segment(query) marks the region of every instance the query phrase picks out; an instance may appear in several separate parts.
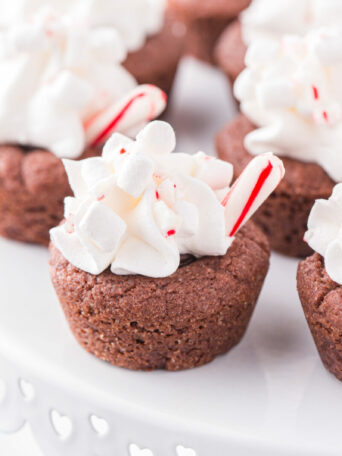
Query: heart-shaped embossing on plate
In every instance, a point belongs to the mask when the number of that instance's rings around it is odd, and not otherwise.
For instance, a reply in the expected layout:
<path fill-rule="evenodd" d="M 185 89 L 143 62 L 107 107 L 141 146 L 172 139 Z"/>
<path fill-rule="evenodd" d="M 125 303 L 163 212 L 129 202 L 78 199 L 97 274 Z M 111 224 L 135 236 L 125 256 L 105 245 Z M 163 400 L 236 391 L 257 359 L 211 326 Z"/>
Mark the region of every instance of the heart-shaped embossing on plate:
<path fill-rule="evenodd" d="M 177 456 L 196 456 L 196 452 L 192 449 L 190 448 L 186 448 L 181 445 L 178 445 L 176 449 L 177 452 Z"/>
<path fill-rule="evenodd" d="M 135 444 L 131 444 L 129 448 L 130 454 L 130 456 L 153 456 L 153 455 L 152 451 L 146 448 L 145 449 L 141 449 Z"/>
<path fill-rule="evenodd" d="M 92 414 L 89 418 L 89 419 L 91 426 L 96 433 L 100 436 L 102 436 L 106 435 L 109 431 L 109 426 L 108 422 L 104 419 L 99 417 L 94 414 Z"/>
<path fill-rule="evenodd" d="M 23 397 L 26 401 L 32 401 L 35 395 L 35 391 L 34 387 L 31 382 L 21 378 L 18 383 L 19 385 L 19 389 Z"/>
<path fill-rule="evenodd" d="M 67 439 L 71 435 L 72 431 L 72 422 L 70 418 L 66 416 L 61 414 L 56 410 L 51 410 L 50 414 L 51 422 L 53 428 L 57 435 L 63 440 Z"/>

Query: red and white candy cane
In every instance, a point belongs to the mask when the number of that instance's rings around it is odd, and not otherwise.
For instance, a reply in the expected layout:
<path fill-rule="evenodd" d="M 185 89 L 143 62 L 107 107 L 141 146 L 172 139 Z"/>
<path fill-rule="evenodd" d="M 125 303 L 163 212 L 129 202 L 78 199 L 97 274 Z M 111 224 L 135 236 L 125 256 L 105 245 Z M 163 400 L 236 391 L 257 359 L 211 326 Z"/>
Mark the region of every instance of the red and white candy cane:
<path fill-rule="evenodd" d="M 237 232 L 252 216 L 255 212 L 278 185 L 285 173 L 284 167 L 282 161 L 271 153 L 267 153 L 254 158 L 247 166 L 231 188 L 221 203 L 226 209 L 225 213 L 227 233 L 229 237 L 233 237 Z"/>
<path fill-rule="evenodd" d="M 86 134 L 87 145 L 93 147 L 103 144 L 113 132 L 118 131 L 123 132 L 128 131 L 149 121 L 157 117 L 164 111 L 167 101 L 167 95 L 161 90 L 155 86 L 151 85 L 142 85 L 137 87 L 119 101 L 109 106 L 95 116 L 88 122 L 84 125 Z"/>

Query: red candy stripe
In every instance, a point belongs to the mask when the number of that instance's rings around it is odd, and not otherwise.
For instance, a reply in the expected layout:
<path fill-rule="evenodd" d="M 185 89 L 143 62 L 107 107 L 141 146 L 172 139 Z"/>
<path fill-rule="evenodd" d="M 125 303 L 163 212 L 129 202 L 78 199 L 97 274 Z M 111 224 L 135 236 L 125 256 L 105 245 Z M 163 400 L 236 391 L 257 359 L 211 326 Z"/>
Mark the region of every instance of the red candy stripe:
<path fill-rule="evenodd" d="M 243 209 L 234 226 L 232 230 L 229 234 L 229 238 L 230 237 L 234 236 L 239 229 L 250 210 L 253 204 L 260 192 L 263 186 L 273 170 L 273 165 L 269 160 L 267 167 L 262 170 L 256 183 L 250 195 L 248 200 Z M 227 203 L 231 193 L 230 191 L 225 199 L 222 203 L 225 206 Z M 232 189 L 233 191 L 234 185 Z"/>
<path fill-rule="evenodd" d="M 139 93 L 132 98 L 127 103 L 111 122 L 98 134 L 92 142 L 91 145 L 92 147 L 96 146 L 104 141 L 110 134 L 114 129 L 126 113 L 136 100 L 145 96 L 146 96 L 146 92 L 141 92 L 143 93 Z"/>
<path fill-rule="evenodd" d="M 316 86 L 313 85 L 312 87 L 314 99 L 317 100 L 319 99 L 319 92 Z"/>

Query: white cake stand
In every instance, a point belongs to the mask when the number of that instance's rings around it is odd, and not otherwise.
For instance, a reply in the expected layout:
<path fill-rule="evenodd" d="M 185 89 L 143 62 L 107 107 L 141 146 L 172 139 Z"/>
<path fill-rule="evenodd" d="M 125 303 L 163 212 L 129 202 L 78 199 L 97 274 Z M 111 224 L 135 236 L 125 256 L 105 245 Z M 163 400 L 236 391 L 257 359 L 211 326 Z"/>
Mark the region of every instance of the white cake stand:
<path fill-rule="evenodd" d="M 27 422 L 45 456 L 152 456 L 226 456 L 337 456 L 342 454 L 342 444 L 340 440 L 342 385 L 322 367 L 309 332 L 297 297 L 295 279 L 297 261 L 276 256 L 272 257 L 271 269 L 250 326 L 242 343 L 228 354 L 203 367 L 178 373 L 156 372 L 147 373 L 133 372 L 110 366 L 83 351 L 73 339 L 49 281 L 47 264 L 49 255 L 45 249 L 1 240 L 0 245 L 0 415 L 0 430 L 15 433 Z M 184 151 L 196 150 L 195 142 L 187 143 L 183 133 L 196 134 L 200 144 L 211 142 L 211 135 L 230 113 L 226 104 L 224 79 L 212 70 L 189 61 L 182 67 L 181 84 L 176 93 L 177 109 L 172 108 L 170 112 L 180 136 Z M 204 117 L 196 96 L 197 92 L 207 110 Z M 186 110 L 178 117 L 178 110 L 185 106 Z"/>

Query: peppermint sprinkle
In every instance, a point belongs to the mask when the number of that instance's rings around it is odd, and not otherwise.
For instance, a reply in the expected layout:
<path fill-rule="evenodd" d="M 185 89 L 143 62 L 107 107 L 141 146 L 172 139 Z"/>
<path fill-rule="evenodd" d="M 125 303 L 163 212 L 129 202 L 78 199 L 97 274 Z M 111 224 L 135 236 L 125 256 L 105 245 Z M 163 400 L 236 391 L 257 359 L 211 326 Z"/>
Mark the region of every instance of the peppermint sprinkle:
<path fill-rule="evenodd" d="M 329 120 L 328 114 L 327 111 L 323 111 L 322 114 L 323 117 L 326 122 L 330 121 Z"/>
<path fill-rule="evenodd" d="M 176 234 L 176 230 L 172 229 L 167 232 L 167 237 L 168 237 L 172 236 Z"/>
<path fill-rule="evenodd" d="M 100 195 L 97 199 L 99 201 L 103 200 L 105 197 L 105 195 L 104 194 Z"/>
<path fill-rule="evenodd" d="M 156 191 L 155 194 L 157 200 L 159 200 L 160 196 L 158 191 Z"/>
<path fill-rule="evenodd" d="M 125 154 L 126 153 L 126 149 L 124 148 L 123 147 L 120 151 L 120 154 Z"/>
<path fill-rule="evenodd" d="M 319 92 L 316 86 L 312 85 L 313 95 L 315 100 L 318 100 L 319 98 Z"/>

